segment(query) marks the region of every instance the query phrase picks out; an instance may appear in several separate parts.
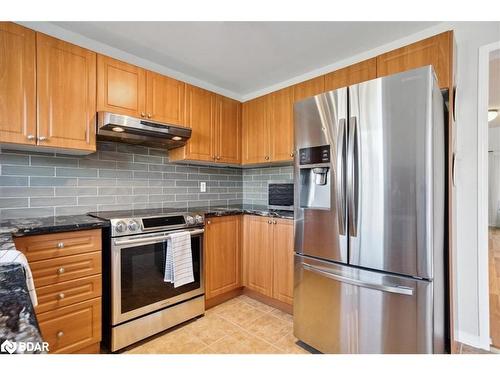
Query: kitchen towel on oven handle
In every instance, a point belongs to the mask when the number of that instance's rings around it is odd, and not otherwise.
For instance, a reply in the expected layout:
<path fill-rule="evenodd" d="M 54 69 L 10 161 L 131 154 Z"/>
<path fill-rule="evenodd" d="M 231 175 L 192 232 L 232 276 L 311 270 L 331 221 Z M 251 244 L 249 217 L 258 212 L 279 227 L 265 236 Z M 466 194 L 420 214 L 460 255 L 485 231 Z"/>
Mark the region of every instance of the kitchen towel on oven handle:
<path fill-rule="evenodd" d="M 192 257 L 191 246 L 191 234 L 186 231 L 169 234 L 167 237 L 165 253 L 165 270 L 164 281 L 167 282 L 173 283 L 175 288 L 176 288 L 194 281 L 194 277 Z"/>

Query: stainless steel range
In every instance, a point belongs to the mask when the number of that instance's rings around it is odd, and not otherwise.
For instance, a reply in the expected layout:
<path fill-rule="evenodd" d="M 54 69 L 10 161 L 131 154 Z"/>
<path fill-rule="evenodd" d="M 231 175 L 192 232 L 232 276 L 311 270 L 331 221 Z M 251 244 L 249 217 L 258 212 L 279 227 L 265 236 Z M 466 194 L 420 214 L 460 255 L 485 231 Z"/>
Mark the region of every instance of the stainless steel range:
<path fill-rule="evenodd" d="M 116 351 L 152 335 L 200 315 L 204 314 L 203 251 L 204 214 L 196 212 L 176 212 L 160 209 L 153 210 L 119 211 L 93 213 L 89 215 L 110 221 L 111 225 L 107 239 L 103 240 L 103 342 L 109 346 L 111 351 Z M 166 242 L 169 234 L 187 230 L 191 235 L 191 243 L 194 281 L 176 288 L 173 284 L 164 281 Z"/>

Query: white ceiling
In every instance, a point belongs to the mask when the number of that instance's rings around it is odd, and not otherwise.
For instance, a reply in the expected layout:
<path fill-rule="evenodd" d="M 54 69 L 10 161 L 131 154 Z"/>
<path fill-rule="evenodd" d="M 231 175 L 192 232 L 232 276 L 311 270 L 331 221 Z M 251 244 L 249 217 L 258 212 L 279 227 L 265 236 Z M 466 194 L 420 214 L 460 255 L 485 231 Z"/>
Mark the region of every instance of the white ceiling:
<path fill-rule="evenodd" d="M 407 36 L 433 26 L 439 22 L 53 22 L 59 27 L 118 49 L 222 89 L 222 91 L 233 92 L 236 97 L 249 97 L 256 92 L 385 44 Z"/>

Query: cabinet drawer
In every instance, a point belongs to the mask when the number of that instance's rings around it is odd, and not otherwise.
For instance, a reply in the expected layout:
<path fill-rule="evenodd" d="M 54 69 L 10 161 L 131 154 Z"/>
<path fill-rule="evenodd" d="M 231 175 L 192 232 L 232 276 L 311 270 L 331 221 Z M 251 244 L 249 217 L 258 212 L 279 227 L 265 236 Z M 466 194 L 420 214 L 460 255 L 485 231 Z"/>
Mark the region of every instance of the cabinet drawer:
<path fill-rule="evenodd" d="M 46 260 L 30 262 L 30 267 L 32 271 L 35 286 L 37 289 L 44 286 L 67 281 L 76 279 L 87 276 L 99 274 L 101 273 L 101 251 L 96 252 L 74 255 Z"/>
<path fill-rule="evenodd" d="M 37 315 L 43 339 L 49 343 L 49 353 L 70 353 L 86 347 L 101 340 L 101 298 L 96 298 L 91 300 L 61 308 Z"/>
<path fill-rule="evenodd" d="M 38 305 L 35 309 L 37 314 L 59 308 L 91 299 L 96 298 L 101 296 L 101 275 L 96 275 L 82 278 L 40 287 L 36 289 Z"/>
<path fill-rule="evenodd" d="M 101 229 L 88 230 L 37 235 L 15 238 L 15 242 L 16 248 L 25 254 L 29 262 L 83 253 L 96 251 L 101 249 Z"/>

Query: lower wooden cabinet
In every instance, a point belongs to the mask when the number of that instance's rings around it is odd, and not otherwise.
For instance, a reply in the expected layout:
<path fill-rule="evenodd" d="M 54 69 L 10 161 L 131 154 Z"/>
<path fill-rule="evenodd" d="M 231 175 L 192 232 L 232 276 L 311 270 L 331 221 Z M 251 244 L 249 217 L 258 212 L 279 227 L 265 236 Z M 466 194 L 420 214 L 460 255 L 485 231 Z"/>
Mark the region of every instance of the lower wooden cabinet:
<path fill-rule="evenodd" d="M 244 216 L 244 229 L 243 256 L 244 274 L 243 283 L 246 288 L 290 305 L 293 303 L 293 220 L 281 219 L 248 215 Z"/>
<path fill-rule="evenodd" d="M 210 299 L 241 287 L 241 227 L 242 215 L 232 216 L 214 217 L 207 220 L 205 228 L 205 285 L 206 299 Z"/>
<path fill-rule="evenodd" d="M 54 233 L 21 237 L 15 238 L 16 248 L 24 253 L 28 260 L 32 273 L 39 304 L 35 308 L 43 339 L 49 343 L 49 353 L 98 353 L 101 339 L 101 297 L 102 293 L 101 258 L 101 229 L 96 229 L 70 232 Z"/>

